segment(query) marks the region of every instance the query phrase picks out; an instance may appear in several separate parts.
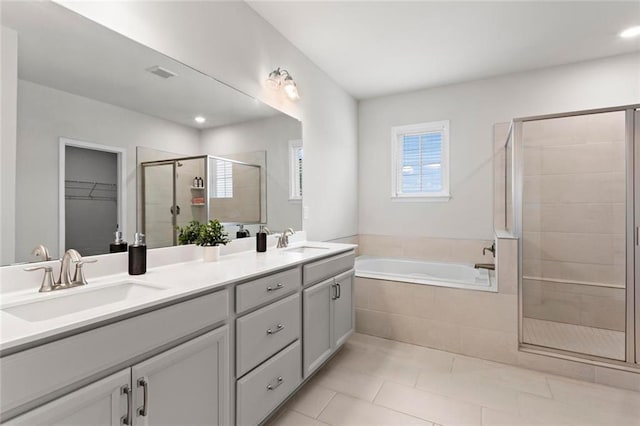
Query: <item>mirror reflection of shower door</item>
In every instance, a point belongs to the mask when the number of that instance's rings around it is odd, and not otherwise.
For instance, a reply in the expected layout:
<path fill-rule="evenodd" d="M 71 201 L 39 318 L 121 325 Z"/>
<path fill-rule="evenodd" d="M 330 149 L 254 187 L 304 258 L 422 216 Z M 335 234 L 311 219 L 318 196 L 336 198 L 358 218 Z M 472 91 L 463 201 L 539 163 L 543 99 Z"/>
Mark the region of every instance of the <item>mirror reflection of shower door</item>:
<path fill-rule="evenodd" d="M 176 244 L 176 231 L 175 233 L 176 219 L 174 213 L 176 209 L 174 192 L 175 170 L 174 162 L 162 163 L 164 164 L 143 165 L 144 222 L 144 232 L 146 237 L 146 241 L 148 248 L 153 248 L 170 246 Z"/>
<path fill-rule="evenodd" d="M 627 175 L 625 135 L 625 111 L 610 112 L 526 121 L 521 123 L 522 155 L 522 342 L 554 349 L 624 361 L 626 357 L 626 275 L 627 271 L 626 252 Z"/>

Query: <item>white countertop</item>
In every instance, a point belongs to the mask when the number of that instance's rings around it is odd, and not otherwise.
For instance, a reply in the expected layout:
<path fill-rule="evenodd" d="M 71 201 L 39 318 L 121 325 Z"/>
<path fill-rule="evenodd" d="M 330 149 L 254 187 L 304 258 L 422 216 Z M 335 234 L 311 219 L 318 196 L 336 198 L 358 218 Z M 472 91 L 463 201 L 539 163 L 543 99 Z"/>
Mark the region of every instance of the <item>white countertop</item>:
<path fill-rule="evenodd" d="M 23 345 L 31 345 L 40 340 L 109 320 L 186 297 L 220 288 L 248 279 L 353 249 L 356 245 L 305 241 L 290 245 L 289 249 L 301 246 L 323 247 L 327 250 L 312 250 L 308 252 L 297 252 L 286 249 L 270 248 L 266 253 L 258 253 L 253 250 L 220 256 L 219 261 L 206 263 L 201 260 L 194 260 L 149 268 L 145 275 L 131 276 L 126 272 L 103 276 L 92 279 L 90 270 L 85 272 L 89 283 L 86 287 L 81 287 L 44 293 L 38 293 L 39 286 L 30 284 L 29 288 L 2 293 L 2 309 L 29 302 L 44 300 L 57 297 L 64 297 L 72 292 L 89 292 L 123 281 L 133 281 L 167 288 L 145 295 L 75 312 L 41 321 L 31 322 L 0 310 L 0 349 L 3 353 Z"/>

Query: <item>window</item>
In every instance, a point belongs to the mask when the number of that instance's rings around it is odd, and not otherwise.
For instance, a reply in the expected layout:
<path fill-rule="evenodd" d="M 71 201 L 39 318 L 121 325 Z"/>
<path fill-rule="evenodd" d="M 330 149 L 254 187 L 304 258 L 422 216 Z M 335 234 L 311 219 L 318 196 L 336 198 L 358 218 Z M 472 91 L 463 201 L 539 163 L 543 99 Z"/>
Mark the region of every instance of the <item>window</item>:
<path fill-rule="evenodd" d="M 219 159 L 215 159 L 215 181 L 213 198 L 233 198 L 233 163 L 231 162 Z"/>
<path fill-rule="evenodd" d="M 449 189 L 449 120 L 411 125 L 393 127 L 391 144 L 392 148 L 392 198 L 399 199 L 433 201 L 446 201 L 450 198 Z"/>
<path fill-rule="evenodd" d="M 289 188 L 290 186 L 289 196 L 290 200 L 302 200 L 302 188 L 303 166 L 303 153 L 302 140 L 295 140 L 293 141 L 289 141 Z"/>

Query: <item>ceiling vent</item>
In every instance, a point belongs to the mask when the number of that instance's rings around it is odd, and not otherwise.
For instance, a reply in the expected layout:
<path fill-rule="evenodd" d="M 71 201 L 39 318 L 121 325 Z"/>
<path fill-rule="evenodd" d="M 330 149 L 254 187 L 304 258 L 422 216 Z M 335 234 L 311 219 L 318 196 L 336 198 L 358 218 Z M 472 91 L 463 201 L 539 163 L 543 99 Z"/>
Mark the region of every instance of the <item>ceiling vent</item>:
<path fill-rule="evenodd" d="M 167 69 L 157 65 L 146 69 L 149 72 L 165 79 L 172 77 L 177 76 L 177 74 Z"/>

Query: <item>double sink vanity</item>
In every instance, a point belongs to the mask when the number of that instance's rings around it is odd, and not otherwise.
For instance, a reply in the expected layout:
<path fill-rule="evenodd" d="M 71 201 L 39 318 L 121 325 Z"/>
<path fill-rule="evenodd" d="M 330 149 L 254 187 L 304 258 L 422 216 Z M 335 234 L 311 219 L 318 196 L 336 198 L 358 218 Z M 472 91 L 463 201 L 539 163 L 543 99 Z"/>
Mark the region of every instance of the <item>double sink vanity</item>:
<path fill-rule="evenodd" d="M 331 357 L 354 330 L 353 287 L 354 245 L 303 242 L 291 247 L 259 253 L 249 250 L 223 255 L 218 262 L 204 263 L 194 245 L 150 251 L 150 267 L 147 274 L 135 277 L 111 271 L 126 271 L 126 253 L 97 256 L 98 263 L 87 269 L 88 286 L 38 294 L 38 284 L 3 284 L 21 277 L 20 273 L 34 277 L 15 266 L 3 269 L 0 352 L 1 422 L 10 425 L 54 424 L 147 425 L 161 424 L 256 425 L 264 421 Z"/>

